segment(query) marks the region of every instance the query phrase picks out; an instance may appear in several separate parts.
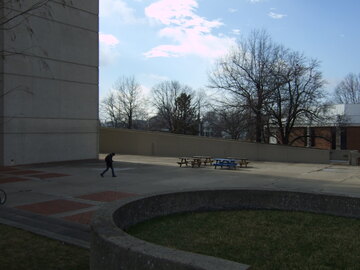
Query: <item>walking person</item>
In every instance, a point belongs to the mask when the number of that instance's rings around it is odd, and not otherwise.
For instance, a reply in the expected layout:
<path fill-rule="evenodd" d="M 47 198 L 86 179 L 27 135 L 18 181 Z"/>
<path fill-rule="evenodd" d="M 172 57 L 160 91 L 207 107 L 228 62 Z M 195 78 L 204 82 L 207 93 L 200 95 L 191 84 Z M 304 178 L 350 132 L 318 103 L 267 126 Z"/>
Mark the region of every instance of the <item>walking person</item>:
<path fill-rule="evenodd" d="M 106 169 L 100 174 L 102 178 L 103 176 L 104 178 L 104 174 L 109 170 L 110 167 L 112 171 L 112 177 L 116 177 L 115 172 L 114 174 L 113 164 L 112 166 L 113 162 L 113 160 L 112 159 L 114 155 L 115 157 L 115 153 L 112 153 L 108 154 L 105 158 L 106 165 Z"/>

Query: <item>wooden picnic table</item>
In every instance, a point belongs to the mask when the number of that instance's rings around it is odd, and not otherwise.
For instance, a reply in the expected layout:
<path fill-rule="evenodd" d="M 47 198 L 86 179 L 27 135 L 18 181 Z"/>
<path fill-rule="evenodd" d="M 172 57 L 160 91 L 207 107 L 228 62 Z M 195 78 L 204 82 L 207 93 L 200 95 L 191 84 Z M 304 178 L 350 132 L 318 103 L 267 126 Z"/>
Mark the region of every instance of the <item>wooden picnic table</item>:
<path fill-rule="evenodd" d="M 245 166 L 246 168 L 249 163 L 248 159 L 246 158 L 240 158 L 239 161 L 239 165 L 240 167 Z"/>
<path fill-rule="evenodd" d="M 180 166 L 181 168 L 184 163 L 187 167 L 189 165 L 187 164 L 191 161 L 189 161 L 189 157 L 179 157 L 179 160 L 181 161 L 177 162 Z"/>
<path fill-rule="evenodd" d="M 210 164 L 210 166 L 213 162 L 213 158 L 210 156 L 193 156 L 194 159 L 200 159 L 200 163 L 202 163 L 206 166 L 208 164 Z"/>
<path fill-rule="evenodd" d="M 180 167 L 185 164 L 187 166 L 191 165 L 194 169 L 195 166 L 200 167 L 202 162 L 201 158 L 196 156 L 195 156 L 193 157 L 179 157 L 180 162 L 176 162 L 180 165 Z"/>
<path fill-rule="evenodd" d="M 193 156 L 191 163 L 192 167 L 198 166 L 199 167 L 201 166 L 202 160 L 199 156 Z"/>

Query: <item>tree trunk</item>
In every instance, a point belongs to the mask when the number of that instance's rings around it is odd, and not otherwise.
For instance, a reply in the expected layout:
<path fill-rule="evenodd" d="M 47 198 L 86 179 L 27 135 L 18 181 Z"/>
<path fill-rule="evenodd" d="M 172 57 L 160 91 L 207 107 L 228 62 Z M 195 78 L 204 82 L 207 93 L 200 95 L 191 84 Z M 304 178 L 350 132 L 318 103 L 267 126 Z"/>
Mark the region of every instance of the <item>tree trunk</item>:
<path fill-rule="evenodd" d="M 262 141 L 262 128 L 263 130 L 262 121 L 262 117 L 261 113 L 256 113 L 256 141 L 257 143 L 261 143 Z"/>

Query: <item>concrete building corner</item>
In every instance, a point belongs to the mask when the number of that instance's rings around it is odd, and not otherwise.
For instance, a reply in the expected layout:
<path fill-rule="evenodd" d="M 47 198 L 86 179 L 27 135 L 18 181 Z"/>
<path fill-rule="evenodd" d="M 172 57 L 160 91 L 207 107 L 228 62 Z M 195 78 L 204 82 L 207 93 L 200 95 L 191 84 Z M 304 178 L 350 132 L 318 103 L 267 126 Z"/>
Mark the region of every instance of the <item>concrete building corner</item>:
<path fill-rule="evenodd" d="M 98 0 L 62 1 L 50 1 L 34 10 L 30 8 L 38 1 L 32 0 L 22 2 L 12 0 L 3 2 L 0 13 L 2 18 L 1 23 L 14 16 L 10 21 L 2 25 L 0 32 L 0 49 L 2 53 L 0 60 L 0 111 L 1 115 L 0 124 L 0 165 L 4 166 L 48 162 L 97 158 L 98 152 L 98 92 L 99 78 L 98 37 L 99 25 L 98 21 L 99 7 Z M 25 16 L 15 16 L 28 9 Z"/>

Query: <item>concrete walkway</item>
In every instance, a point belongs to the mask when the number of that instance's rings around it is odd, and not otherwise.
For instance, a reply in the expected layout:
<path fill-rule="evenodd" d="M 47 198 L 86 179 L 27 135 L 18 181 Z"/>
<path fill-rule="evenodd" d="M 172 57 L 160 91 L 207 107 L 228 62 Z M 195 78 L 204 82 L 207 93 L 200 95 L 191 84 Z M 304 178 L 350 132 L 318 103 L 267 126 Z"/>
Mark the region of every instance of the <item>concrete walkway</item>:
<path fill-rule="evenodd" d="M 251 162 L 248 168 L 240 168 L 236 170 L 220 169 L 215 169 L 211 166 L 198 168 L 184 167 L 180 168 L 177 164 L 178 158 L 137 156 L 131 155 L 116 155 L 114 165 L 117 177 L 113 178 L 109 170 L 103 179 L 100 174 L 104 168 L 104 155 L 100 155 L 100 160 L 69 162 L 0 168 L 0 188 L 7 192 L 8 198 L 6 205 L 0 207 L 0 223 L 6 224 L 69 243 L 88 248 L 90 239 L 90 225 L 91 218 L 95 211 L 105 203 L 127 197 L 159 192 L 191 189 L 230 188 L 269 189 L 339 194 L 360 197 L 360 167 L 336 165 L 314 164 L 304 164 L 261 162 Z"/>

